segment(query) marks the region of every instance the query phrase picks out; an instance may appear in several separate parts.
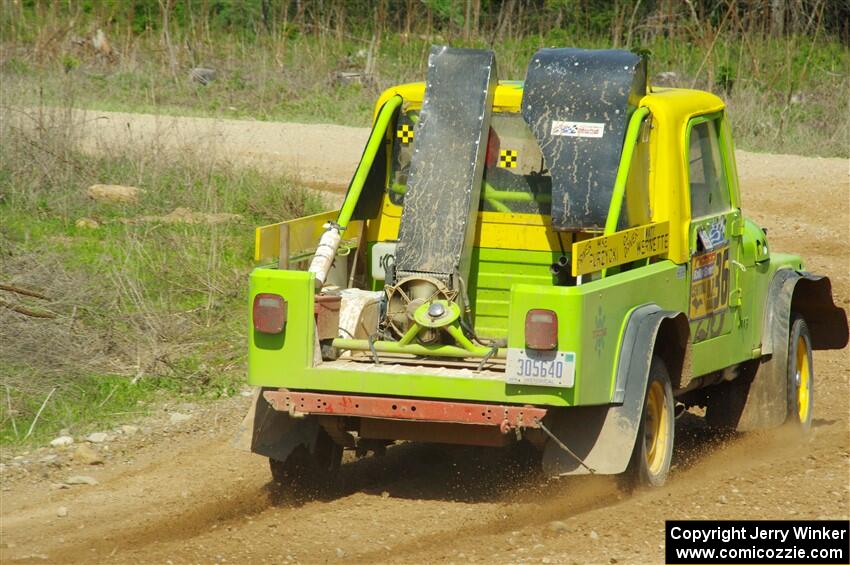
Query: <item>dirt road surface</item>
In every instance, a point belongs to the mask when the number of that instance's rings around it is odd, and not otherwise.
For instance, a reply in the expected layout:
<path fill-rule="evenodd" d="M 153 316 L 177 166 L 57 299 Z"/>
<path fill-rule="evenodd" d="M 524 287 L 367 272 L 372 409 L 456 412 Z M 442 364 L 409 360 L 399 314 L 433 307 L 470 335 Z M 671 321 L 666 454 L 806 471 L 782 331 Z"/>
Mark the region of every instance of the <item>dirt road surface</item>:
<path fill-rule="evenodd" d="M 850 505 L 850 405 L 850 360 L 846 351 L 816 353 L 815 417 L 811 439 L 805 443 L 783 430 L 719 438 L 706 432 L 700 419 L 688 413 L 680 419 L 671 481 L 662 489 L 626 494 L 611 477 L 587 477 L 548 481 L 526 468 L 522 453 L 406 444 L 391 448 L 385 458 L 345 459 L 339 491 L 325 500 L 299 500 L 273 487 L 265 459 L 232 449 L 229 442 L 249 399 L 240 397 L 196 409 L 188 422 L 170 424 L 167 412 L 140 423 L 140 432 L 112 440 L 104 466 L 86 466 L 64 458 L 3 475 L 0 561 L 76 563 L 332 563 L 355 562 L 453 563 L 663 563 L 663 532 L 665 519 L 847 518 Z M 811 271 L 831 274 L 838 303 L 847 309 L 850 295 L 850 204 L 847 160 L 738 153 L 746 213 L 768 229 L 773 249 L 803 252 Z M 251 142 L 251 151 L 277 152 L 265 142 L 286 137 L 288 125 L 262 124 L 263 137 Z M 99 484 L 54 488 L 72 475 L 91 475 Z M 341 160 L 347 178 L 359 156 L 360 144 Z M 340 184 L 330 174 L 320 182 Z M 362 143 L 363 129 L 351 135 Z M 298 151 L 309 149 L 303 139 Z"/>
<path fill-rule="evenodd" d="M 312 187 L 325 188 L 338 192 L 346 188 L 370 133 L 369 129 L 325 124 L 307 124 L 200 118 L 83 110 L 45 110 L 26 108 L 11 115 L 9 119 L 18 120 L 21 126 L 30 126 L 45 121 L 57 127 L 67 127 L 83 149 L 90 152 L 111 154 L 129 149 L 160 153 L 165 157 L 183 152 L 202 154 L 203 158 L 256 168 L 266 173 L 285 174 Z"/>

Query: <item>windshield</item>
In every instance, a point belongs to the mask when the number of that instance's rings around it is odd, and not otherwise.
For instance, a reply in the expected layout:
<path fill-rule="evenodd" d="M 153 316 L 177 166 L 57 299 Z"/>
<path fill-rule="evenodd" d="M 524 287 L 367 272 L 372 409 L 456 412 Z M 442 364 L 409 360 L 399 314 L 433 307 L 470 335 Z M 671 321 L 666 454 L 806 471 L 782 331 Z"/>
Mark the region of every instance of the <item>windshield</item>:
<path fill-rule="evenodd" d="M 541 151 L 520 113 L 494 113 L 491 118 L 491 125 L 487 149 L 486 163 L 479 209 L 483 211 L 534 214 L 549 216 L 551 212 L 551 178 L 545 168 Z M 419 115 L 419 110 L 411 109 L 399 113 L 393 143 L 393 154 L 389 190 L 391 202 L 403 207 L 404 194 L 407 190 L 407 179 L 415 142 L 415 128 Z"/>

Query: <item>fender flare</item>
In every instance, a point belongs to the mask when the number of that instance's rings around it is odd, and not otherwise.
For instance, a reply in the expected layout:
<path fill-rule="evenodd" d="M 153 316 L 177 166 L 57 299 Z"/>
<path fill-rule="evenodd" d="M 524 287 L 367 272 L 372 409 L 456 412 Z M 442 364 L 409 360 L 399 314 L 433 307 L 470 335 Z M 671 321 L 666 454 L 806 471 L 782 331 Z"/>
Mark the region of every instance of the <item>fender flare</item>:
<path fill-rule="evenodd" d="M 787 346 L 790 315 L 792 310 L 798 311 L 806 320 L 812 335 L 812 348 L 817 349 L 841 349 L 848 344 L 848 325 L 845 311 L 834 304 L 831 287 L 831 282 L 828 277 L 789 269 L 780 269 L 775 274 L 769 286 L 764 315 L 762 346 L 762 354 L 773 354 L 775 347 Z"/>
<path fill-rule="evenodd" d="M 746 388 L 744 405 L 736 427 L 739 432 L 775 427 L 784 423 L 787 416 L 787 365 L 791 312 L 796 310 L 805 318 L 812 334 L 812 345 L 814 349 L 842 349 L 848 342 L 848 327 L 845 311 L 833 303 L 830 278 L 786 268 L 776 272 L 768 287 L 762 329 L 762 359 L 751 381 L 739 383 Z"/>
<path fill-rule="evenodd" d="M 648 304 L 634 309 L 629 316 L 621 345 L 612 400 L 614 404 L 602 406 L 581 406 L 554 411 L 550 430 L 597 474 L 619 474 L 626 470 L 636 441 L 641 418 L 652 357 L 660 345 L 657 341 L 663 323 L 670 319 L 677 327 L 678 343 L 663 345 L 681 349 L 681 367 L 668 367 L 674 380 L 681 376 L 682 368 L 687 364 L 689 333 L 687 318 L 682 312 L 664 310 L 655 304 Z M 588 474 L 588 470 L 551 441 L 545 445 L 543 457 L 543 471 L 549 475 L 569 475 Z"/>

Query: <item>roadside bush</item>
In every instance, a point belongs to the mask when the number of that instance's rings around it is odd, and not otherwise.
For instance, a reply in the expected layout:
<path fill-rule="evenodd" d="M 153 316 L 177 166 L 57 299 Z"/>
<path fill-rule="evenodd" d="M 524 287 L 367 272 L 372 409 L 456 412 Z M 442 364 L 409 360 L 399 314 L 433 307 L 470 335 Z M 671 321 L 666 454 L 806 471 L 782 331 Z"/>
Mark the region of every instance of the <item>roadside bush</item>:
<path fill-rule="evenodd" d="M 253 226 L 319 211 L 319 199 L 285 179 L 205 161 L 201 155 L 179 154 L 168 157 L 148 147 L 136 153 L 92 157 L 78 152 L 73 145 L 75 128 L 69 113 L 61 111 L 41 114 L 5 109 L 0 124 L 0 284 L 0 436 L 0 443 L 21 441 L 46 397 L 51 396 L 31 437 L 37 439 L 64 427 L 79 429 L 101 423 L 108 414 L 137 409 L 135 403 L 161 387 L 178 393 L 214 395 L 231 392 L 241 379 L 244 362 L 246 277 L 252 266 Z M 137 203 L 100 203 L 86 196 L 86 187 L 96 183 L 133 185 L 144 190 Z M 174 211 L 178 207 L 194 213 L 238 213 L 236 220 L 218 224 L 166 223 L 155 219 Z"/>

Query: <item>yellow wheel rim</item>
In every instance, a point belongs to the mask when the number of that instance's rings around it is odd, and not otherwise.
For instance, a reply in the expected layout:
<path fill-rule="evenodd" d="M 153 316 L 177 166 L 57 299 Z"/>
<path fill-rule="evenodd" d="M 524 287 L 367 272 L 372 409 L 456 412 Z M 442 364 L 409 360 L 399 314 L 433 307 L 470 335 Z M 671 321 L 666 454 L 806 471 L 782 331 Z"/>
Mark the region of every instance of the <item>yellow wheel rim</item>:
<path fill-rule="evenodd" d="M 657 381 L 653 381 L 647 394 L 644 427 L 644 434 L 646 462 L 650 472 L 654 475 L 662 471 L 667 454 L 668 446 L 668 429 L 670 414 L 668 409 L 663 385 Z"/>
<path fill-rule="evenodd" d="M 810 368 L 807 342 L 802 337 L 798 337 L 796 352 L 796 372 L 797 394 L 798 416 L 800 422 L 803 423 L 807 422 L 809 416 L 811 387 L 811 373 Z"/>

